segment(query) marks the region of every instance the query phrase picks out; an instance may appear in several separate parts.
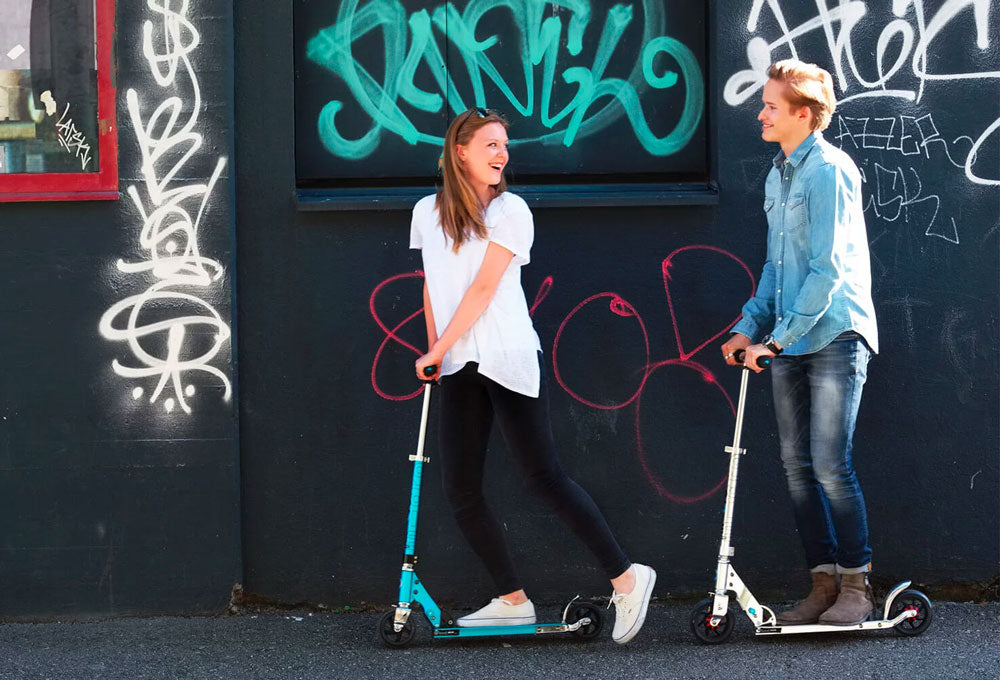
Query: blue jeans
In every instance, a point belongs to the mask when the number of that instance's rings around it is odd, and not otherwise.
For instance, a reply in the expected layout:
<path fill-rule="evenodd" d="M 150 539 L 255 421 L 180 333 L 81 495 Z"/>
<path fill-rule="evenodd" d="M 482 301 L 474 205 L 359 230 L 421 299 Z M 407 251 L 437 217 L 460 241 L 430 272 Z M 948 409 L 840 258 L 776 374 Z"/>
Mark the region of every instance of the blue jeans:
<path fill-rule="evenodd" d="M 852 443 L 870 352 L 858 334 L 847 332 L 816 353 L 796 356 L 777 356 L 772 363 L 772 383 L 781 454 L 798 529 L 810 568 L 834 564 L 847 571 L 861 570 L 871 562 L 865 502 L 852 463 Z"/>

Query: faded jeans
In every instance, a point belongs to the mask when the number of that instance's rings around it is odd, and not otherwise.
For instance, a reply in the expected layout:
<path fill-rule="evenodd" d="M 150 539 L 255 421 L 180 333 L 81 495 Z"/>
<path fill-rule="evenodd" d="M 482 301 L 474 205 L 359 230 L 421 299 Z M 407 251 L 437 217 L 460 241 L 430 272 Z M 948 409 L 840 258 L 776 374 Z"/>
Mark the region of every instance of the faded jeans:
<path fill-rule="evenodd" d="M 852 441 L 871 352 L 857 333 L 844 333 L 818 352 L 804 355 L 775 357 L 772 366 L 772 385 L 782 460 L 796 520 L 809 568 L 836 564 L 841 571 L 863 571 L 871 561 L 865 502 L 852 463 Z"/>

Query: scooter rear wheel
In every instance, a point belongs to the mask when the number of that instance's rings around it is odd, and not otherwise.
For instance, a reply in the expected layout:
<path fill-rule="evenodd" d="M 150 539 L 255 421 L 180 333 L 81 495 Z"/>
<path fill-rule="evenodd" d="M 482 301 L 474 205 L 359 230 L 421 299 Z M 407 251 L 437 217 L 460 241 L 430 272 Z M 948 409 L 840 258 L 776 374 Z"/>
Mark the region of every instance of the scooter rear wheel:
<path fill-rule="evenodd" d="M 708 644 L 719 644 L 727 641 L 733 631 L 734 619 L 729 613 L 721 617 L 717 625 L 712 626 L 711 621 L 713 617 L 712 611 L 714 603 L 714 598 L 708 598 L 698 603 L 692 611 L 689 620 L 692 632 L 701 643 Z"/>
<path fill-rule="evenodd" d="M 380 638 L 384 644 L 390 647 L 404 647 L 410 644 L 415 634 L 415 629 L 412 618 L 408 618 L 403 627 L 399 632 L 395 631 L 394 624 L 395 610 L 390 610 L 381 617 L 378 630 Z"/>
<path fill-rule="evenodd" d="M 577 602 L 569 607 L 566 617 L 566 622 L 572 624 L 586 617 L 590 619 L 590 623 L 582 626 L 571 632 L 573 636 L 583 639 L 589 639 L 597 636 L 601 631 L 603 627 L 603 615 L 599 607 L 589 602 Z"/>
<path fill-rule="evenodd" d="M 894 599 L 891 609 L 890 616 L 893 618 L 906 610 L 913 610 L 917 612 L 916 616 L 903 620 L 893 628 L 902 635 L 911 636 L 921 635 L 929 626 L 933 617 L 933 610 L 930 600 L 920 591 L 909 589 L 902 592 Z"/>

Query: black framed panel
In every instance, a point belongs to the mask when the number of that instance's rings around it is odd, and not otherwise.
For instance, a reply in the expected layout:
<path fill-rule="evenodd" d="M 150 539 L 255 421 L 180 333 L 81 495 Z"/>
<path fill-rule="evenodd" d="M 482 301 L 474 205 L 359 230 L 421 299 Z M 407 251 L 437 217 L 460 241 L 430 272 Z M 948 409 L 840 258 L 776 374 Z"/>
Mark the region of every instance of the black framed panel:
<path fill-rule="evenodd" d="M 559 185 L 616 183 L 658 185 L 676 182 L 707 183 L 709 177 L 706 109 L 706 5 L 643 0 L 625 3 L 608 0 L 459 0 L 455 4 L 418 0 L 299 0 L 295 6 L 295 124 L 296 176 L 298 189 L 388 188 L 425 184 L 434 179 L 444 133 L 451 118 L 474 104 L 500 110 L 511 121 L 511 168 L 515 183 Z"/>

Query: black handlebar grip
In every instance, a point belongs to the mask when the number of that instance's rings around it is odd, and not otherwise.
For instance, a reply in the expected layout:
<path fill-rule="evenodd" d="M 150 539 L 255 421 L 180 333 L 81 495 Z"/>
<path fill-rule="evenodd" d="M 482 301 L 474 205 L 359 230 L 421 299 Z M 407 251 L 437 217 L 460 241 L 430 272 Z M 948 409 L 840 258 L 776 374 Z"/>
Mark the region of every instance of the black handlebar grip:
<path fill-rule="evenodd" d="M 434 365 L 429 365 L 424 367 L 423 372 L 425 376 L 431 376 L 435 374 L 438 370 L 438 366 Z"/>
<path fill-rule="evenodd" d="M 764 369 L 771 365 L 772 361 L 772 357 L 766 356 L 760 356 L 757 360 L 757 367 Z M 734 357 L 737 362 L 743 363 L 746 352 L 744 349 L 739 349 L 734 353 Z"/>

